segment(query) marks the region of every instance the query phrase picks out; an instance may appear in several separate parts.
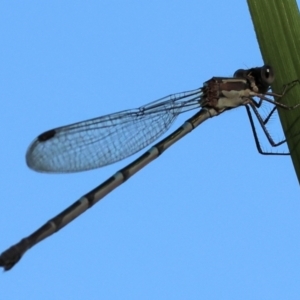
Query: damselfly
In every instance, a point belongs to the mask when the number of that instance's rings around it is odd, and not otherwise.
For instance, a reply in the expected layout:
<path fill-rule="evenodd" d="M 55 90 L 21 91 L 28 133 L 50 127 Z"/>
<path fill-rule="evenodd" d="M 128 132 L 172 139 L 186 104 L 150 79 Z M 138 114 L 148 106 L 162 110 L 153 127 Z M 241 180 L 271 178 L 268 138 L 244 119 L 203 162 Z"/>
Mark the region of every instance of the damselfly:
<path fill-rule="evenodd" d="M 274 73 L 271 66 L 266 65 L 262 67 L 236 71 L 234 77 L 214 77 L 204 83 L 203 87 L 190 91 L 171 95 L 136 109 L 124 111 L 50 130 L 38 136 L 29 147 L 26 156 L 27 163 L 30 168 L 40 172 L 75 172 L 104 166 L 123 159 L 139 151 L 151 143 L 167 131 L 179 114 L 195 109 L 199 110 L 180 127 L 121 170 L 46 223 L 36 231 L 2 253 L 0 257 L 0 266 L 7 270 L 13 267 L 27 250 L 69 223 L 145 166 L 156 158 L 172 145 L 203 122 L 228 110 L 242 106 L 246 107 L 258 151 L 263 154 L 257 136 L 250 109 L 252 110 L 272 146 L 281 145 L 284 141 L 276 144 L 272 139 L 265 125 L 269 118 L 263 119 L 257 110 L 265 100 L 275 107 L 290 110 L 294 109 L 300 105 L 288 106 L 278 101 L 296 81 L 285 87 L 281 94 L 268 92 L 270 85 L 274 79 Z M 254 98 L 258 97 L 258 103 Z"/>

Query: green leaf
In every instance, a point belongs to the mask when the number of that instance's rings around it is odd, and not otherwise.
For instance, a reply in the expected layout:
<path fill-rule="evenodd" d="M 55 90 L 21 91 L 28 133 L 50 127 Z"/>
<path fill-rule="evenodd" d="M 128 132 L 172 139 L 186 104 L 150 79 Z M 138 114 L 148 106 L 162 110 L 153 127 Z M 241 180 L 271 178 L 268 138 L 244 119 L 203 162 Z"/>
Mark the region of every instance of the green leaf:
<path fill-rule="evenodd" d="M 300 19 L 298 7 L 295 0 L 247 0 L 257 38 L 264 62 L 274 67 L 276 79 L 272 87 L 273 92 L 281 93 L 284 85 L 296 79 L 300 79 Z M 300 108 L 291 111 L 287 111 L 279 108 L 278 110 L 280 118 L 286 137 L 291 156 L 298 179 L 300 184 Z M 290 90 L 280 101 L 291 106 L 300 103 L 300 83 Z M 282 174 L 283 179 L 284 181 L 284 174 Z"/>

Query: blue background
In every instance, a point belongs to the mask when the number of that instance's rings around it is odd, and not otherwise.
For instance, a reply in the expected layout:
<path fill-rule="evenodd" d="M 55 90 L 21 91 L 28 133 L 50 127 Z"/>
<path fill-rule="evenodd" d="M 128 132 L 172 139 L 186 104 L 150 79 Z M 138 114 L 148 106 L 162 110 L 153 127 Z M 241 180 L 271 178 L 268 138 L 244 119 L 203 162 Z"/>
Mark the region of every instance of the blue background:
<path fill-rule="evenodd" d="M 1 299 L 299 299 L 300 291 L 300 209 L 299 186 L 290 157 L 268 157 L 257 154 L 245 108 L 239 108 L 207 121 L 91 209 L 58 233 L 31 249 L 11 271 L 0 275 Z M 231 76 L 236 69 L 263 65 L 246 1 L 112 1 L 3 1 L 0 6 L 1 69 L 0 76 L 1 116 L 0 120 L 1 160 L 0 177 L 1 181 L 0 246 L 1 252 L 29 234 L 136 157 L 132 157 L 111 166 L 88 172 L 64 175 L 51 175 L 35 173 L 27 168 L 24 157 L 29 143 L 40 133 L 51 128 L 130 108 L 134 108 L 169 94 L 197 88 L 213 76 Z M 173 130 L 192 114 L 181 115 Z"/>

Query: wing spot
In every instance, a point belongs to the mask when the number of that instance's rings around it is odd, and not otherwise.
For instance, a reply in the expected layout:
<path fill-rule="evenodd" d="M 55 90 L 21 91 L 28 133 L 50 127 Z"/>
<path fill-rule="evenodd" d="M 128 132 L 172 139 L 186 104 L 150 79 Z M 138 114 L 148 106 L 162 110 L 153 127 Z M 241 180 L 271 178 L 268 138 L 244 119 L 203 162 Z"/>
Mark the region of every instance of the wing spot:
<path fill-rule="evenodd" d="M 57 132 L 53 129 L 48 131 L 47 131 L 39 135 L 37 139 L 39 140 L 37 141 L 43 142 L 48 140 L 54 137 L 56 133 Z"/>

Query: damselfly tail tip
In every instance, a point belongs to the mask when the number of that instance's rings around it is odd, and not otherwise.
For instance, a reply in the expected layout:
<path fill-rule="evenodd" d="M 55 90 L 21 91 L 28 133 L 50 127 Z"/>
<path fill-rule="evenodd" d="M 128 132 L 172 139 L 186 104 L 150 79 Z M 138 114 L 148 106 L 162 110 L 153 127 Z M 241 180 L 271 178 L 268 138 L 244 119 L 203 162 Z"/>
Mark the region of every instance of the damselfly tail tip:
<path fill-rule="evenodd" d="M 7 250 L 3 252 L 0 256 L 0 267 L 4 267 L 4 271 L 7 271 L 11 269 L 21 258 L 21 256 L 19 252 L 15 247 L 12 247 Z"/>

